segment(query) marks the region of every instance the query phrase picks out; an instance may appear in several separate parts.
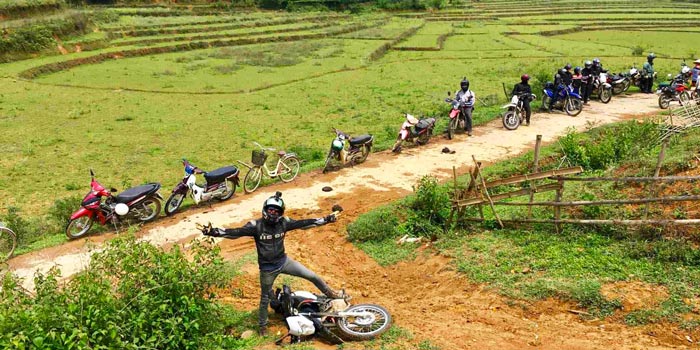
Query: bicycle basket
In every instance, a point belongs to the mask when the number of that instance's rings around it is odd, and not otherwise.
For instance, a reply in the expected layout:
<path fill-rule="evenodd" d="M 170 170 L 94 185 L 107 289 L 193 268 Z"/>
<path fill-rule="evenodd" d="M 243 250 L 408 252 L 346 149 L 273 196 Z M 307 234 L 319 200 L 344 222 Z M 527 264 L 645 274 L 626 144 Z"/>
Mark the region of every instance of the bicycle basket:
<path fill-rule="evenodd" d="M 253 150 L 251 160 L 254 165 L 259 166 L 263 166 L 267 158 L 267 155 L 264 150 Z"/>

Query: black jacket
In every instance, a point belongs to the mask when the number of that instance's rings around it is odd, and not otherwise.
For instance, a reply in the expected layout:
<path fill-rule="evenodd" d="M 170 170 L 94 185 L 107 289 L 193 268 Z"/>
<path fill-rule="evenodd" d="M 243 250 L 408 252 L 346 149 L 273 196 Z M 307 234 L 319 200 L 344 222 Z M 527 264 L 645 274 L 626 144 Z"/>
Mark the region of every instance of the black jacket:
<path fill-rule="evenodd" d="M 252 220 L 242 227 L 231 229 L 225 229 L 223 234 L 219 237 L 233 239 L 246 236 L 254 237 L 255 242 L 258 255 L 258 262 L 260 270 L 265 271 L 274 271 L 282 267 L 286 261 L 287 257 L 285 252 L 284 241 L 286 232 L 301 228 L 306 228 L 323 225 L 327 223 L 324 218 L 298 220 L 294 220 L 284 216 L 278 223 L 271 224 L 262 219 Z"/>
<path fill-rule="evenodd" d="M 587 83 L 592 82 L 593 69 L 591 68 L 584 68 L 581 70 L 582 78 L 582 83 Z"/>
<path fill-rule="evenodd" d="M 528 94 L 528 97 L 532 92 L 531 87 L 529 84 L 520 82 L 522 83 L 515 84 L 515 85 L 511 94 L 511 96 L 519 95 L 517 96 L 519 96 L 523 94 Z"/>

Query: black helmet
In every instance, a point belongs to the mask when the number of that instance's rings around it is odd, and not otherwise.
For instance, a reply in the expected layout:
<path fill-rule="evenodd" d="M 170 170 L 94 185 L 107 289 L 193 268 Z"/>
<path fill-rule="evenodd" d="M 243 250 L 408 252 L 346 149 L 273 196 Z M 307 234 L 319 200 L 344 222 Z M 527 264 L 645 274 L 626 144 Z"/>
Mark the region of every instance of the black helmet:
<path fill-rule="evenodd" d="M 581 67 L 578 66 L 574 68 L 574 72 L 575 74 L 579 74 L 581 70 Z"/>
<path fill-rule="evenodd" d="M 274 196 L 270 197 L 264 202 L 262 210 L 263 219 L 268 222 L 273 223 L 277 223 L 283 216 L 285 209 L 285 205 L 283 200 L 281 199 L 282 193 L 278 191 Z"/>
<path fill-rule="evenodd" d="M 523 74 L 521 77 L 521 81 L 524 83 L 528 82 L 530 78 L 531 77 L 527 74 Z"/>
<path fill-rule="evenodd" d="M 463 91 L 467 91 L 469 88 L 470 84 L 469 80 L 465 78 L 460 82 L 460 86 Z"/>
<path fill-rule="evenodd" d="M 563 68 L 561 68 L 558 72 L 558 73 L 560 76 L 564 76 L 567 73 L 565 69 Z"/>
<path fill-rule="evenodd" d="M 567 63 L 564 67 L 565 71 L 566 69 L 567 71 L 572 69 L 572 65 L 569 63 Z"/>
<path fill-rule="evenodd" d="M 657 56 L 653 53 L 651 53 L 647 56 L 647 60 L 650 61 L 654 60 L 656 57 Z"/>
<path fill-rule="evenodd" d="M 584 65 L 586 68 L 590 68 L 592 66 L 592 62 L 590 61 L 586 61 L 585 60 Z"/>
<path fill-rule="evenodd" d="M 598 58 L 594 58 L 593 60 L 593 64 L 598 65 L 600 64 L 600 59 Z"/>

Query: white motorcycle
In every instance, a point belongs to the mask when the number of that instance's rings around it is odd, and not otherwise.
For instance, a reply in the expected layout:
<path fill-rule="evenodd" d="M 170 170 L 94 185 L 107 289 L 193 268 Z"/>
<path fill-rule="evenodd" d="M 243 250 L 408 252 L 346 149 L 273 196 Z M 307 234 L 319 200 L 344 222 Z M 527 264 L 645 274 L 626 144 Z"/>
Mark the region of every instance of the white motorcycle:
<path fill-rule="evenodd" d="M 519 95 L 514 95 L 511 100 L 509 104 L 503 106 L 502 108 L 506 109 L 502 120 L 504 128 L 508 130 L 513 130 L 517 129 L 520 124 L 522 124 L 526 117 L 526 112 L 523 105 L 524 103 L 524 99 L 528 97 L 530 101 L 536 100 L 536 95 L 532 94 L 523 94 Z"/>
<path fill-rule="evenodd" d="M 601 102 L 606 104 L 610 102 L 613 94 L 612 91 L 612 85 L 607 82 L 608 78 L 607 71 L 600 73 L 596 80 L 594 78 L 594 83 L 593 92 L 597 95 Z"/>
<path fill-rule="evenodd" d="M 239 170 L 233 166 L 224 167 L 208 172 L 203 171 L 191 164 L 185 158 L 182 160 L 185 170 L 185 175 L 180 183 L 173 190 L 166 202 L 164 210 L 166 215 L 171 215 L 179 209 L 188 193 L 196 204 L 214 199 L 218 199 L 222 201 L 230 199 L 234 194 L 239 183 Z M 196 183 L 196 174 L 204 174 L 206 183 L 200 186 Z"/>

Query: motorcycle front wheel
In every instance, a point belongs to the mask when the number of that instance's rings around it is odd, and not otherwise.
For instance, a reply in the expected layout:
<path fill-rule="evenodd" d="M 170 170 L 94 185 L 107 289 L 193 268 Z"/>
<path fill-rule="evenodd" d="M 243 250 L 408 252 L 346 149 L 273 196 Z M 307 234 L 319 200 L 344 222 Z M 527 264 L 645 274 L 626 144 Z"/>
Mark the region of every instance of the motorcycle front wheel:
<path fill-rule="evenodd" d="M 454 117 L 456 118 L 451 119 L 449 123 L 448 130 L 448 139 L 450 140 L 453 138 L 457 128 L 458 121 L 458 117 Z"/>
<path fill-rule="evenodd" d="M 161 205 L 160 200 L 154 197 L 148 197 L 134 207 L 129 210 L 133 211 L 137 219 L 142 222 L 149 222 L 155 219 L 159 214 L 161 209 Z"/>
<path fill-rule="evenodd" d="M 502 121 L 504 128 L 508 130 L 513 130 L 517 129 L 520 124 L 520 119 L 517 115 L 514 110 L 508 110 L 504 115 Z"/>
<path fill-rule="evenodd" d="M 665 109 L 669 108 L 670 102 L 670 100 L 663 95 L 660 95 L 658 100 L 658 104 L 661 109 Z"/>
<path fill-rule="evenodd" d="M 300 167 L 300 162 L 298 158 L 294 157 L 290 157 L 285 159 L 281 161 L 279 175 L 280 179 L 284 182 L 289 182 L 293 180 L 298 174 Z"/>
<path fill-rule="evenodd" d="M 181 205 L 184 201 L 186 193 L 172 193 L 165 202 L 165 206 L 164 211 L 167 217 L 171 215 L 178 211 Z"/>
<path fill-rule="evenodd" d="M 353 313 L 351 312 L 365 313 L 365 316 L 355 316 L 338 319 L 337 323 L 339 332 L 344 340 L 369 340 L 373 339 L 387 331 L 391 327 L 392 319 L 388 311 L 379 305 L 367 304 L 360 304 L 351 306 L 344 312 Z"/>
<path fill-rule="evenodd" d="M 331 166 L 332 161 L 335 157 L 335 154 L 333 150 L 330 150 L 327 156 L 324 166 L 322 170 L 323 173 L 327 173 L 330 169 L 330 164 Z"/>
<path fill-rule="evenodd" d="M 568 115 L 572 116 L 576 116 L 580 114 L 582 110 L 583 106 L 581 99 L 570 97 L 564 101 L 565 105 L 565 111 Z"/>
<path fill-rule="evenodd" d="M 244 181 L 243 187 L 245 193 L 251 193 L 257 189 L 261 181 L 262 175 L 262 168 L 257 166 L 250 169 L 246 175 Z"/>
<path fill-rule="evenodd" d="M 396 141 L 392 148 L 392 152 L 396 153 L 400 153 L 401 151 L 401 147 L 403 142 L 404 141 L 400 139 Z"/>
<path fill-rule="evenodd" d="M 611 89 L 601 88 L 600 92 L 599 93 L 600 101 L 605 104 L 609 103 L 610 102 L 612 97 L 612 93 Z"/>
<path fill-rule="evenodd" d="M 94 222 L 93 218 L 87 216 L 83 216 L 69 221 L 65 229 L 65 232 L 68 239 L 71 240 L 79 238 L 87 234 Z"/>

